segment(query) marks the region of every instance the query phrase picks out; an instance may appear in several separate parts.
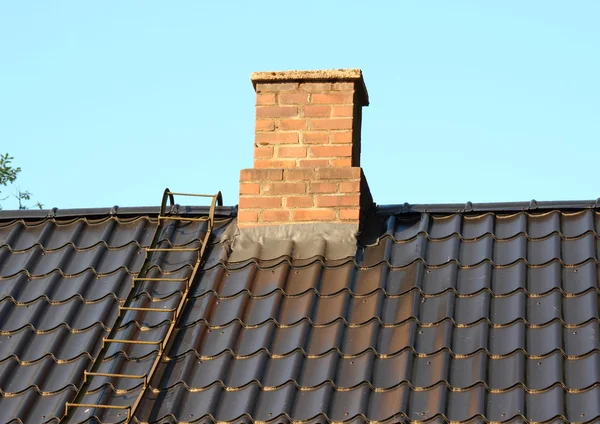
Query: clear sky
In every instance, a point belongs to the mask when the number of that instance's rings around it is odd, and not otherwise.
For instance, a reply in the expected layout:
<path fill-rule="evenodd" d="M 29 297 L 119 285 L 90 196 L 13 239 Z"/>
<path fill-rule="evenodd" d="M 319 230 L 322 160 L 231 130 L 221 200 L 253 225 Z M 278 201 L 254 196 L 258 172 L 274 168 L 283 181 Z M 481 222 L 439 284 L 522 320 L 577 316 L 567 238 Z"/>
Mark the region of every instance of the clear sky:
<path fill-rule="evenodd" d="M 594 1 L 378 1 L 240 1 L 204 1 L 16 1 L 0 3 L 0 153 L 9 152 L 23 169 L 18 184 L 46 206 L 58 208 L 157 205 L 165 187 L 180 191 L 210 193 L 221 189 L 226 205 L 237 205 L 239 169 L 252 167 L 254 92 L 248 75 L 254 71 L 358 67 L 363 70 L 372 105 L 364 110 L 362 164 L 377 204 L 583 199 L 600 198 L 600 2 Z"/>

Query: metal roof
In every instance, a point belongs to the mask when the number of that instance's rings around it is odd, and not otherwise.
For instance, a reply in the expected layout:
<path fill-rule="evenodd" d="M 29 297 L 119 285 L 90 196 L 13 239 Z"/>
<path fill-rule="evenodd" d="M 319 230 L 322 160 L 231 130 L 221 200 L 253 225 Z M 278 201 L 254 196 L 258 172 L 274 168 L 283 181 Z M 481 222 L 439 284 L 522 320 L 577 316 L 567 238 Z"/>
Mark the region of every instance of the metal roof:
<path fill-rule="evenodd" d="M 379 208 L 382 225 L 374 243 L 356 247 L 356 255 L 334 260 L 321 256 L 298 260 L 283 246 L 278 258 L 251 257 L 230 262 L 231 230 L 236 218 L 219 217 L 206 257 L 164 356 L 133 422 L 361 422 L 588 422 L 600 419 L 600 361 L 598 271 L 600 214 L 592 207 L 562 208 L 545 205 L 542 210 L 514 212 L 474 209 L 460 213 L 444 212 L 446 206 L 419 212 Z M 128 296 L 132 277 L 141 269 L 143 247 L 148 246 L 156 228 L 156 217 L 146 213 L 106 214 L 106 210 L 77 217 L 70 214 L 21 219 L 4 215 L 0 228 L 0 422 L 57 422 L 83 382 L 83 374 L 100 350 L 101 341 L 116 320 L 119 301 Z M 102 373 L 138 374 L 155 356 L 153 345 L 113 345 L 99 368 Z M 86 402 L 126 405 L 138 396 L 140 381 L 95 377 Z M 169 325 L 154 314 L 132 312 L 125 316 L 118 333 L 130 339 L 157 340 Z M 171 308 L 179 301 L 180 287 L 148 282 L 137 295 L 134 305 Z M 179 221 L 167 227 L 160 236 L 166 245 L 187 246 L 203 237 L 204 223 Z M 160 256 L 148 275 L 186 276 L 194 259 L 183 250 Z M 125 418 L 119 410 L 79 409 L 69 422 L 122 422 Z"/>

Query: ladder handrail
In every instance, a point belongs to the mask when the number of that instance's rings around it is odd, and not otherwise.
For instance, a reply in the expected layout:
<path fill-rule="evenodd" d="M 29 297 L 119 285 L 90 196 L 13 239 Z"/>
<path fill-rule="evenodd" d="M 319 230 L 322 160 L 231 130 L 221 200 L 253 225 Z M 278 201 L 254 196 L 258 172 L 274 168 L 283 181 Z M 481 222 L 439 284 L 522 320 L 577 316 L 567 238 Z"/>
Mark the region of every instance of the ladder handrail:
<path fill-rule="evenodd" d="M 211 236 L 214 225 L 214 217 L 216 206 L 223 206 L 222 195 L 220 191 L 214 195 L 195 194 L 172 192 L 166 187 L 162 197 L 157 226 L 155 233 L 149 248 L 146 249 L 146 258 L 142 267 L 137 276 L 132 277 L 132 287 L 125 301 L 119 307 L 119 313 L 111 330 L 107 337 L 102 337 L 102 348 L 95 359 L 89 371 L 84 370 L 84 383 L 79 389 L 73 402 L 65 402 L 65 413 L 59 422 L 65 424 L 73 417 L 68 409 L 86 406 L 105 409 L 128 409 L 126 424 L 130 423 L 163 356 L 177 322 L 186 303 L 191 286 L 202 263 L 205 251 Z M 139 341 L 113 338 L 125 315 L 121 311 L 136 310 L 154 312 L 154 308 L 136 308 L 128 306 L 135 299 L 136 291 L 136 282 L 144 281 L 147 272 L 151 265 L 153 252 L 179 251 L 192 249 L 158 249 L 157 246 L 166 220 L 186 220 L 182 217 L 172 216 L 165 216 L 165 210 L 168 202 L 171 208 L 175 205 L 174 195 L 202 197 L 208 197 L 212 198 L 207 219 L 207 229 L 201 244 L 197 249 L 198 256 L 191 273 L 188 278 L 174 279 L 154 278 L 150 277 L 148 281 L 172 281 L 181 280 L 186 283 L 177 307 L 172 309 L 160 310 L 160 312 L 173 312 L 173 318 L 165 335 L 161 340 L 153 341 Z M 110 376 L 116 378 L 132 378 L 132 375 L 113 373 L 101 373 L 97 372 L 107 352 L 110 343 L 139 344 L 154 344 L 159 345 L 158 352 L 149 372 L 143 376 L 143 385 L 134 403 L 129 406 L 119 406 L 100 404 L 85 404 L 81 402 L 87 393 L 94 376 Z M 189 218 L 190 221 L 199 221 L 200 219 Z"/>
<path fill-rule="evenodd" d="M 218 191 L 216 195 L 205 194 L 201 194 L 178 192 L 172 192 L 167 187 L 164 191 L 160 209 L 159 216 L 164 216 L 167 205 L 167 201 L 168 199 L 171 208 L 175 206 L 174 195 L 182 196 L 201 197 L 212 198 L 212 200 L 209 213 L 209 217 L 213 217 L 211 221 L 214 221 L 214 212 L 216 206 L 223 206 L 222 192 Z"/>
<path fill-rule="evenodd" d="M 187 301 L 188 295 L 198 270 L 201 266 L 205 250 L 210 238 L 214 225 L 214 214 L 216 204 L 222 205 L 222 196 L 220 190 L 216 195 L 212 196 L 211 206 L 209 212 L 209 216 L 208 227 L 203 241 L 200 247 L 197 260 L 188 281 L 182 294 L 179 304 L 174 313 L 174 317 L 164 337 L 155 360 L 148 374 L 147 379 L 144 383 L 141 390 L 131 408 L 131 412 L 127 420 L 127 424 L 129 424 L 143 398 L 146 391 L 156 370 L 164 355 L 172 333 Z M 170 192 L 165 191 L 165 195 L 169 194 Z"/>

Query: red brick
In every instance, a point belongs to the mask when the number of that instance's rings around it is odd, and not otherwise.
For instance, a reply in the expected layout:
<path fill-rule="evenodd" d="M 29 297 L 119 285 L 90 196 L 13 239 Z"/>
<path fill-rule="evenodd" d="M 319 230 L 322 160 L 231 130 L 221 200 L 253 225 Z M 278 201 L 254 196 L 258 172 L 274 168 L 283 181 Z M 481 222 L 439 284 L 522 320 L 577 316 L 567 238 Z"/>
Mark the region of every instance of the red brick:
<path fill-rule="evenodd" d="M 308 159 L 304 160 L 300 160 L 299 162 L 299 166 L 302 167 L 314 168 L 319 167 L 326 167 L 330 165 L 330 164 L 329 160 L 325 159 Z"/>
<path fill-rule="evenodd" d="M 335 167 L 351 167 L 352 165 L 352 159 L 350 158 L 345 158 L 343 159 L 332 159 L 331 161 L 331 165 Z"/>
<path fill-rule="evenodd" d="M 270 197 L 266 196 L 250 197 L 245 197 L 241 196 L 239 200 L 239 209 L 262 208 L 278 208 L 282 206 L 282 197 Z"/>
<path fill-rule="evenodd" d="M 340 209 L 339 213 L 340 215 L 340 219 L 345 220 L 358 220 L 360 217 L 360 209 L 358 208 L 351 208 L 347 209 Z"/>
<path fill-rule="evenodd" d="M 317 105 L 319 106 L 303 106 L 302 111 L 306 117 L 327 117 L 331 116 L 331 107 L 329 106 L 323 106 Z"/>
<path fill-rule="evenodd" d="M 276 100 L 276 94 L 274 93 L 257 93 L 256 98 L 256 105 L 274 105 Z"/>
<path fill-rule="evenodd" d="M 312 157 L 331 157 L 352 156 L 352 145 L 338 145 L 334 146 L 332 145 L 330 146 L 311 146 L 310 149 Z"/>
<path fill-rule="evenodd" d="M 302 135 L 302 142 L 308 144 L 323 144 L 328 143 L 329 139 L 329 132 L 304 132 Z"/>
<path fill-rule="evenodd" d="M 251 211 L 242 210 L 238 211 L 238 217 L 239 221 L 248 222 L 257 222 L 258 220 L 258 212 L 256 211 Z"/>
<path fill-rule="evenodd" d="M 288 222 L 290 215 L 289 211 L 285 210 L 266 210 L 262 212 L 262 221 L 267 222 Z"/>
<path fill-rule="evenodd" d="M 254 168 L 261 168 L 259 169 L 268 168 L 296 168 L 296 160 L 276 160 L 268 159 L 266 160 L 254 160 Z"/>
<path fill-rule="evenodd" d="M 323 183 L 311 182 L 309 189 L 310 194 L 311 193 L 337 193 L 338 191 L 337 187 L 337 183 Z"/>
<path fill-rule="evenodd" d="M 243 169 L 240 173 L 240 181 L 283 181 L 283 169 L 259 169 L 261 170 L 253 169 Z"/>
<path fill-rule="evenodd" d="M 300 89 L 308 92 L 326 92 L 331 91 L 332 87 L 332 83 L 324 82 L 314 82 L 310 83 L 304 83 L 300 84 Z"/>
<path fill-rule="evenodd" d="M 277 152 L 277 156 L 283 158 L 305 158 L 307 155 L 307 147 L 300 146 L 296 147 L 296 146 L 292 147 L 286 146 L 278 146 Z"/>
<path fill-rule="evenodd" d="M 280 119 L 276 125 L 276 129 L 284 131 L 291 130 L 302 130 L 306 128 L 307 124 L 305 119 Z"/>
<path fill-rule="evenodd" d="M 254 158 L 271 158 L 273 155 L 273 147 L 269 147 L 268 146 L 264 147 L 255 147 L 254 150 Z"/>
<path fill-rule="evenodd" d="M 267 183 L 263 184 L 262 189 L 263 193 L 269 195 L 292 194 L 302 194 L 306 193 L 306 184 L 302 182 L 281 182 L 279 183 Z"/>
<path fill-rule="evenodd" d="M 279 105 L 300 104 L 308 104 L 308 93 L 304 92 L 287 92 L 278 94 Z"/>
<path fill-rule="evenodd" d="M 349 106 L 334 106 L 332 112 L 332 116 L 337 117 L 352 117 L 353 115 L 353 106 L 347 105 Z"/>
<path fill-rule="evenodd" d="M 339 192 L 344 193 L 358 193 L 360 190 L 360 182 L 358 181 L 351 181 L 349 182 L 342 182 L 340 183 Z"/>
<path fill-rule="evenodd" d="M 310 129 L 315 130 L 348 130 L 352 129 L 352 118 L 332 118 L 326 119 L 320 118 L 322 119 L 311 119 L 309 125 Z"/>
<path fill-rule="evenodd" d="M 260 184 L 256 183 L 241 183 L 240 186 L 240 194 L 259 194 L 260 192 Z"/>
<path fill-rule="evenodd" d="M 335 210 L 331 209 L 297 209 L 292 211 L 292 221 L 328 221 L 335 220 L 336 216 Z"/>
<path fill-rule="evenodd" d="M 333 83 L 333 85 L 332 89 L 335 91 L 347 91 L 354 90 L 355 86 L 355 83 L 351 82 L 336 82 L 338 83 Z"/>
<path fill-rule="evenodd" d="M 268 92 L 272 92 L 289 91 L 296 90 L 298 87 L 298 83 L 257 83 L 256 86 L 256 93 Z"/>
<path fill-rule="evenodd" d="M 316 174 L 315 170 L 308 168 L 303 169 L 288 169 L 284 170 L 283 180 L 287 181 L 310 180 L 315 179 L 315 174 Z"/>
<path fill-rule="evenodd" d="M 318 170 L 318 179 L 322 180 L 327 179 L 356 179 L 360 178 L 361 174 L 361 169 L 358 167 L 349 167 L 347 168 L 322 168 Z"/>
<path fill-rule="evenodd" d="M 267 118 L 290 117 L 298 115 L 298 110 L 297 106 L 256 106 L 256 118 Z"/>
<path fill-rule="evenodd" d="M 316 93 L 312 94 L 311 99 L 311 104 L 353 104 L 353 92 L 336 92 L 334 93 Z"/>
<path fill-rule="evenodd" d="M 288 207 L 312 207 L 314 202 L 313 197 L 314 196 L 291 196 L 285 198 L 285 206 Z"/>
<path fill-rule="evenodd" d="M 255 131 L 274 131 L 275 127 L 275 121 L 273 120 L 256 120 L 255 123 Z"/>
<path fill-rule="evenodd" d="M 255 133 L 255 139 L 256 143 L 261 144 L 293 144 L 299 142 L 299 138 L 298 133 L 267 132 L 263 133 Z"/>
<path fill-rule="evenodd" d="M 316 206 L 321 207 L 349 206 L 359 206 L 360 197 L 357 195 L 338 195 L 336 196 L 318 196 L 316 199 Z"/>
<path fill-rule="evenodd" d="M 338 132 L 333 132 L 332 135 L 332 143 L 335 144 L 343 144 L 352 143 L 352 131 L 342 131 Z"/>

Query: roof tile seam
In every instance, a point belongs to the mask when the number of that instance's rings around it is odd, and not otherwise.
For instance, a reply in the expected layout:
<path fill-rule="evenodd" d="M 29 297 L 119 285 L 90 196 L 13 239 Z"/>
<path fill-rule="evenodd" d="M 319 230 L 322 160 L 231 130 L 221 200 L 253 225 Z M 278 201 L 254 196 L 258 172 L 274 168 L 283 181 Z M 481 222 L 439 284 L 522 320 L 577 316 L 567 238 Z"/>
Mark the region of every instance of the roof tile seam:
<path fill-rule="evenodd" d="M 84 298 L 81 294 L 77 293 L 72 295 L 67 298 L 61 300 L 51 299 L 45 293 L 33 299 L 25 301 L 16 300 L 12 295 L 5 295 L 4 297 L 0 297 L 0 303 L 6 300 L 10 301 L 19 307 L 25 306 L 26 307 L 41 301 L 46 301 L 49 305 L 54 306 L 63 305 L 78 299 L 85 304 L 93 304 L 100 303 L 108 297 L 112 297 L 121 304 L 126 298 L 120 298 L 115 292 L 109 292 L 97 298 Z M 183 292 L 180 290 L 175 291 L 163 297 L 152 297 L 148 291 L 144 290 L 134 297 L 134 301 L 145 298 L 153 303 L 166 301 Z"/>
<path fill-rule="evenodd" d="M 593 230 L 587 230 L 582 233 L 575 236 L 566 236 L 560 230 L 555 230 L 546 235 L 535 237 L 530 235 L 526 232 L 522 231 L 508 237 L 499 237 L 489 231 L 476 237 L 468 238 L 455 231 L 448 235 L 441 237 L 432 237 L 425 231 L 420 231 L 413 236 L 405 239 L 398 239 L 392 234 L 385 234 L 378 239 L 374 244 L 359 244 L 359 248 L 371 248 L 379 246 L 383 242 L 389 239 L 395 244 L 406 244 L 414 241 L 421 237 L 425 238 L 430 242 L 444 242 L 456 238 L 465 243 L 475 243 L 490 238 L 497 242 L 510 242 L 521 238 L 525 238 L 530 242 L 540 242 L 559 236 L 562 241 L 574 241 L 579 240 L 593 234 L 595 239 L 600 239 L 600 234 Z"/>
<path fill-rule="evenodd" d="M 31 330 L 35 335 L 41 335 L 51 333 L 55 331 L 59 328 L 64 328 L 68 330 L 71 334 L 74 334 L 86 332 L 95 327 L 99 325 L 103 328 L 104 331 L 110 331 L 111 327 L 107 327 L 102 321 L 96 321 L 84 327 L 80 328 L 74 328 L 70 326 L 68 322 L 61 322 L 53 327 L 45 330 L 40 330 L 30 323 L 25 324 L 15 329 L 9 330 L 0 330 L 0 336 L 11 336 L 22 331 L 27 328 Z"/>
<path fill-rule="evenodd" d="M 209 271 L 219 266 L 224 266 L 227 271 L 236 271 L 249 266 L 255 266 L 261 270 L 269 270 L 277 267 L 285 263 L 293 270 L 298 269 L 305 269 L 319 262 L 327 269 L 335 269 L 343 267 L 353 263 L 357 270 L 368 270 L 382 265 L 386 265 L 392 270 L 400 270 L 408 268 L 417 262 L 422 262 L 424 266 L 430 269 L 439 269 L 451 264 L 455 264 L 461 269 L 471 269 L 479 267 L 487 263 L 491 265 L 496 269 L 504 269 L 512 267 L 517 264 L 523 263 L 530 268 L 542 268 L 553 263 L 560 263 L 563 268 L 575 268 L 591 262 L 600 265 L 600 261 L 594 257 L 589 257 L 577 263 L 569 263 L 565 262 L 560 258 L 552 258 L 542 263 L 531 263 L 525 257 L 518 258 L 509 263 L 503 264 L 496 263 L 490 258 L 485 258 L 473 264 L 463 264 L 457 259 L 451 259 L 438 264 L 433 264 L 427 263 L 426 259 L 422 257 L 416 257 L 409 262 L 403 265 L 393 265 L 387 260 L 379 260 L 367 265 L 359 263 L 355 258 L 348 258 L 339 263 L 333 264 L 327 264 L 325 260 L 320 257 L 309 258 L 310 262 L 304 263 L 300 265 L 295 264 L 288 256 L 265 260 L 262 260 L 254 258 L 236 263 L 219 261 L 207 267 L 202 271 Z M 262 262 L 272 262 L 279 261 L 272 264 L 270 263 L 266 266 L 259 264 Z"/>
<path fill-rule="evenodd" d="M 162 362 L 166 363 L 182 361 L 188 356 L 192 355 L 203 362 L 212 361 L 217 361 L 223 356 L 231 356 L 231 360 L 238 360 L 242 361 L 251 359 L 260 355 L 266 355 L 269 360 L 282 360 L 297 355 L 301 355 L 305 361 L 318 360 L 331 355 L 336 355 L 343 360 L 357 359 L 363 356 L 372 355 L 379 360 L 387 360 L 399 357 L 406 354 L 410 354 L 416 359 L 432 359 L 438 356 L 448 355 L 454 361 L 468 360 L 477 355 L 485 355 L 489 361 L 501 361 L 521 354 L 529 361 L 536 361 L 543 360 L 556 355 L 561 356 L 564 361 L 574 362 L 584 360 L 595 355 L 600 355 L 600 348 L 595 348 L 580 355 L 567 355 L 561 348 L 556 348 L 543 355 L 531 355 L 524 348 L 519 348 L 503 355 L 493 354 L 484 348 L 479 348 L 469 354 L 457 354 L 447 347 L 440 348 L 432 352 L 427 353 L 419 352 L 412 346 L 406 346 L 394 352 L 385 354 L 371 347 L 355 354 L 344 353 L 338 348 L 334 347 L 320 354 L 309 354 L 301 347 L 296 348 L 284 354 L 274 354 L 266 348 L 261 348 L 253 353 L 240 355 L 228 348 L 214 355 L 202 355 L 192 347 L 182 353 L 167 358 Z M 124 357 L 128 356 L 123 352 Z"/>
<path fill-rule="evenodd" d="M 306 316 L 288 324 L 283 324 L 274 318 L 268 318 L 256 324 L 250 324 L 243 322 L 241 318 L 234 318 L 222 324 L 217 324 L 211 323 L 205 318 L 201 318 L 190 323 L 178 326 L 179 329 L 188 328 L 203 322 L 209 329 L 214 330 L 222 329 L 230 326 L 234 324 L 238 324 L 245 329 L 254 329 L 262 327 L 268 324 L 273 324 L 277 328 L 282 329 L 295 327 L 305 322 L 309 324 L 312 328 L 326 328 L 341 323 L 348 328 L 359 328 L 368 326 L 376 323 L 382 328 L 396 328 L 404 325 L 410 322 L 414 323 L 420 328 L 430 328 L 439 326 L 446 323 L 450 323 L 455 328 L 470 328 L 478 326 L 483 323 L 487 324 L 489 328 L 496 329 L 502 329 L 512 327 L 518 324 L 522 324 L 529 329 L 539 329 L 559 324 L 565 329 L 577 329 L 585 327 L 591 323 L 600 323 L 600 317 L 591 317 L 580 323 L 567 323 L 561 318 L 555 317 L 545 322 L 538 324 L 530 323 L 527 319 L 520 317 L 514 319 L 506 323 L 494 323 L 487 317 L 482 317 L 472 322 L 466 323 L 459 323 L 452 317 L 447 316 L 435 322 L 421 322 L 416 316 L 410 316 L 399 321 L 386 323 L 378 316 L 372 317 L 365 321 L 356 323 L 350 322 L 344 317 L 337 317 L 328 322 L 320 323 L 316 323 L 309 317 Z M 149 328 L 155 328 L 163 323 L 146 327 Z"/>
<path fill-rule="evenodd" d="M 428 386 L 416 386 L 411 381 L 404 379 L 394 385 L 387 387 L 376 387 L 369 380 L 364 380 L 354 385 L 346 387 L 336 385 L 333 380 L 327 379 L 313 386 L 303 386 L 293 379 L 288 380 L 276 386 L 268 386 L 264 385 L 259 381 L 254 379 L 240 386 L 229 386 L 220 380 L 216 380 L 206 386 L 200 387 L 191 387 L 185 381 L 180 380 L 164 388 L 149 387 L 154 394 L 169 392 L 181 387 L 190 392 L 201 392 L 209 390 L 218 385 L 227 392 L 232 392 L 241 391 L 253 386 L 257 386 L 260 390 L 267 391 L 281 390 L 289 385 L 294 386 L 301 391 L 313 391 L 318 390 L 326 386 L 330 386 L 334 391 L 341 392 L 353 391 L 365 387 L 377 393 L 392 391 L 405 386 L 414 391 L 428 391 L 443 387 L 452 392 L 464 392 L 483 387 L 488 393 L 501 394 L 520 389 L 524 391 L 528 394 L 539 394 L 548 392 L 556 388 L 562 388 L 566 393 L 573 394 L 578 394 L 588 392 L 600 386 L 600 381 L 597 381 L 583 388 L 572 388 L 561 382 L 557 381 L 546 387 L 538 389 L 534 389 L 527 387 L 524 383 L 520 382 L 515 383 L 508 387 L 502 389 L 492 388 L 483 381 L 478 381 L 466 387 L 457 387 L 453 386 L 446 380 L 440 380 Z"/>
<path fill-rule="evenodd" d="M 192 421 L 179 421 L 173 413 L 168 413 L 157 419 L 149 421 L 150 424 L 164 423 L 165 417 L 175 421 L 167 421 L 170 423 L 174 422 L 184 424 L 205 423 L 206 418 L 216 424 L 232 424 L 240 421 L 254 423 L 264 423 L 268 424 L 275 423 L 280 423 L 284 420 L 290 423 L 299 424 L 308 424 L 322 419 L 329 423 L 338 423 L 347 424 L 355 423 L 358 418 L 366 424 L 380 423 L 400 419 L 405 423 L 410 424 L 421 424 L 438 423 L 441 418 L 446 424 L 463 424 L 472 423 L 477 419 L 481 420 L 487 424 L 494 424 L 498 421 L 490 421 L 481 413 L 475 414 L 471 417 L 462 421 L 450 420 L 447 416 L 442 413 L 437 413 L 426 419 L 412 419 L 404 412 L 398 412 L 388 417 L 376 420 L 369 419 L 365 414 L 359 413 L 342 421 L 337 420 L 333 420 L 325 413 L 321 412 L 307 419 L 298 420 L 293 418 L 288 413 L 282 413 L 273 417 L 267 421 L 259 421 L 254 419 L 250 414 L 246 413 L 227 421 L 217 420 L 211 413 L 206 413 Z M 557 419 L 561 420 L 565 423 L 573 423 L 565 415 L 558 414 L 546 420 L 541 421 L 529 420 L 524 414 L 516 414 L 511 417 L 507 417 L 502 423 L 507 423 L 519 418 L 521 424 L 551 424 L 555 423 Z M 598 415 L 580 424 L 592 423 L 597 420 L 600 415 Z"/>
<path fill-rule="evenodd" d="M 524 287 L 518 287 L 508 292 L 501 293 L 495 292 L 489 287 L 483 287 L 475 291 L 469 292 L 462 292 L 454 287 L 445 287 L 442 291 L 432 292 L 426 291 L 417 285 L 397 293 L 389 293 L 385 288 L 381 287 L 376 288 L 368 292 L 358 293 L 347 287 L 342 288 L 334 292 L 328 293 L 320 293 L 317 288 L 311 287 L 301 292 L 293 293 L 287 293 L 282 287 L 277 287 L 270 291 L 262 294 L 254 294 L 248 289 L 242 289 L 234 293 L 225 295 L 220 294 L 214 289 L 208 289 L 189 298 L 197 299 L 209 295 L 213 296 L 218 300 L 231 300 L 243 296 L 247 296 L 253 300 L 260 300 L 269 298 L 279 293 L 283 298 L 290 299 L 301 298 L 309 294 L 313 294 L 319 299 L 326 299 L 335 298 L 347 294 L 353 299 L 362 299 L 372 297 L 380 293 L 387 299 L 396 299 L 418 292 L 421 297 L 426 298 L 433 298 L 442 297 L 450 293 L 460 299 L 477 297 L 482 294 L 489 294 L 491 298 L 509 298 L 519 294 L 525 295 L 528 298 L 534 299 L 547 297 L 558 292 L 563 298 L 573 298 L 585 296 L 589 293 L 594 291 L 600 295 L 600 288 L 596 286 L 587 288 L 581 291 L 575 292 L 568 292 L 559 287 L 554 287 L 548 290 L 541 292 L 532 292 Z M 161 301 L 166 298 L 160 298 Z"/>
<path fill-rule="evenodd" d="M 14 225 L 20 224 L 27 228 L 33 228 L 46 225 L 51 222 L 58 227 L 65 227 L 76 224 L 80 222 L 83 222 L 91 226 L 104 224 L 109 221 L 115 221 L 119 224 L 130 224 L 145 220 L 152 224 L 158 224 L 158 218 L 142 215 L 130 218 L 121 218 L 113 216 L 109 216 L 101 218 L 92 219 L 85 217 L 77 217 L 69 219 L 50 218 L 42 219 L 38 221 L 27 221 L 23 219 L 15 219 L 4 221 L 0 218 L 0 229 L 4 229 Z"/>
<path fill-rule="evenodd" d="M 4 280 L 10 279 L 20 274 L 26 275 L 31 279 L 37 279 L 46 277 L 55 272 L 57 272 L 66 278 L 80 276 L 86 272 L 91 271 L 99 278 L 114 274 L 121 270 L 124 270 L 132 276 L 137 276 L 139 271 L 132 271 L 127 266 L 123 265 L 110 271 L 104 272 L 98 272 L 94 267 L 90 266 L 82 270 L 75 273 L 65 273 L 61 268 L 55 268 L 45 273 L 39 274 L 32 274 L 26 269 L 21 269 L 9 275 L 0 276 L 0 282 Z M 191 268 L 192 264 L 185 264 L 173 270 L 164 270 L 158 265 L 154 264 L 148 268 L 148 271 L 154 270 L 158 270 L 159 273 L 165 275 L 170 275 L 175 274 L 186 268 Z"/>
<path fill-rule="evenodd" d="M 73 357 L 65 359 L 58 359 L 52 352 L 48 352 L 37 358 L 32 360 L 27 361 L 19 358 L 16 354 L 12 354 L 4 358 L 0 359 L 0 365 L 11 360 L 17 361 L 18 365 L 23 366 L 33 366 L 43 361 L 48 358 L 52 360 L 57 364 L 66 364 L 75 362 L 79 361 L 82 357 L 86 357 L 89 360 L 93 360 L 94 358 L 88 351 L 83 351 Z"/>
<path fill-rule="evenodd" d="M 523 348 L 516 348 L 506 353 L 501 354 L 493 353 L 486 348 L 481 347 L 467 353 L 456 353 L 447 347 L 443 347 L 430 352 L 418 352 L 415 347 L 410 345 L 389 353 L 378 352 L 374 347 L 368 347 L 357 353 L 345 353 L 337 347 L 332 347 L 321 353 L 308 353 L 303 347 L 298 347 L 284 353 L 274 353 L 265 348 L 258 349 L 248 354 L 237 354 L 230 348 L 226 348 L 213 355 L 202 355 L 192 347 L 181 353 L 169 356 L 169 361 L 178 360 L 184 356 L 190 354 L 194 354 L 199 360 L 206 361 L 215 359 L 225 354 L 229 354 L 235 359 L 248 359 L 264 352 L 271 359 L 282 359 L 293 355 L 299 353 L 304 357 L 308 359 L 320 359 L 335 352 L 342 359 L 354 359 L 359 357 L 368 353 L 373 353 L 377 358 L 382 359 L 392 358 L 401 355 L 406 352 L 411 352 L 418 358 L 431 358 L 442 353 L 446 352 L 454 359 L 467 359 L 480 354 L 485 354 L 489 359 L 498 360 L 507 358 L 518 354 L 522 354 L 529 360 L 542 360 L 556 354 L 560 355 L 567 360 L 581 360 L 595 354 L 600 354 L 600 348 L 594 348 L 578 355 L 572 355 L 568 354 L 561 348 L 555 348 L 543 354 L 532 354 L 528 352 Z M 137 360 L 157 351 L 156 350 L 131 360 Z M 114 357 L 118 354 L 127 355 L 122 350 L 110 356 Z"/>
<path fill-rule="evenodd" d="M 11 397 L 18 396 L 26 392 L 33 390 L 37 392 L 41 396 L 52 396 L 69 389 L 77 390 L 77 386 L 73 383 L 69 383 L 64 386 L 58 389 L 51 391 L 46 391 L 42 390 L 38 385 L 32 384 L 25 388 L 16 392 L 7 392 L 0 389 L 0 396 L 7 397 Z"/>
<path fill-rule="evenodd" d="M 80 247 L 71 242 L 67 242 L 60 246 L 55 248 L 46 248 L 40 243 L 36 243 L 26 248 L 18 249 L 13 249 L 8 243 L 0 244 L 0 248 L 7 248 L 12 254 L 20 254 L 27 253 L 35 249 L 40 249 L 44 254 L 51 253 L 55 253 L 67 248 L 71 247 L 77 252 L 85 252 L 97 249 L 97 248 L 102 246 L 111 251 L 123 250 L 135 244 L 139 249 L 144 250 L 150 248 L 150 245 L 140 244 L 137 240 L 133 240 L 121 245 L 109 245 L 105 240 L 101 240 L 92 245 L 84 247 Z M 201 240 L 197 239 L 193 239 L 188 242 L 181 244 L 172 244 L 168 239 L 161 239 L 157 244 L 167 243 L 170 248 L 180 248 L 187 247 L 195 243 L 201 243 Z"/>
<path fill-rule="evenodd" d="M 555 208 L 542 212 L 530 212 L 521 210 L 512 212 L 498 213 L 495 211 L 481 211 L 471 215 L 464 212 L 442 212 L 438 213 L 429 211 L 416 211 L 412 213 L 416 215 L 425 214 L 430 216 L 435 220 L 448 220 L 458 216 L 465 220 L 476 220 L 486 216 L 490 216 L 500 220 L 512 218 L 525 215 L 526 217 L 535 219 L 555 214 L 557 214 L 563 217 L 571 217 L 579 215 L 585 215 L 590 212 L 596 215 L 600 215 L 600 211 L 594 209 L 586 208 L 572 212 L 568 212 L 559 208 Z M 398 218 L 401 220 L 407 220 L 408 218 L 402 215 L 405 214 L 389 214 L 386 216 Z"/>
<path fill-rule="evenodd" d="M 11 294 L 0 298 L 0 304 L 3 302 L 8 301 L 12 303 L 17 307 L 28 307 L 40 302 L 45 302 L 49 305 L 54 306 L 60 306 L 78 300 L 85 305 L 99 304 L 109 298 L 112 298 L 120 304 L 125 298 L 120 298 L 115 292 L 109 292 L 98 298 L 90 299 L 84 298 L 80 293 L 75 293 L 68 298 L 63 300 L 52 300 L 45 294 L 40 295 L 34 299 L 27 301 L 18 301 Z"/>

